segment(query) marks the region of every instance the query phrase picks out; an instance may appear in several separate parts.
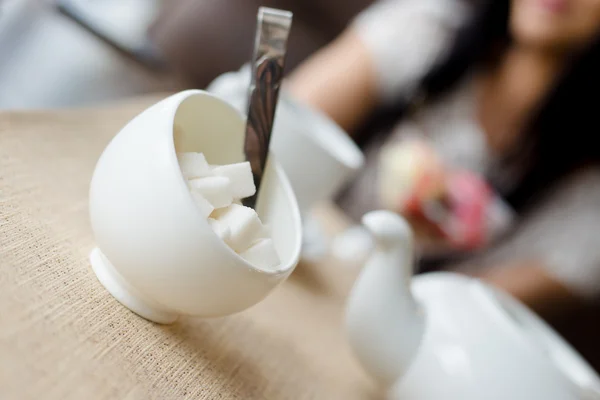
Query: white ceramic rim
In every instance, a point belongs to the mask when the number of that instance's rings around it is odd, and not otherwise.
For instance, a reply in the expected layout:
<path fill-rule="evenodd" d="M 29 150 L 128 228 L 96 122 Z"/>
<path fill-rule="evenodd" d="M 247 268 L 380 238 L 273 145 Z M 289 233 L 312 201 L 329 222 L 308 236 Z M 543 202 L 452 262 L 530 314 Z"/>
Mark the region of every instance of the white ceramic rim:
<path fill-rule="evenodd" d="M 309 126 L 314 124 L 318 127 L 314 129 L 300 129 L 301 133 L 305 135 L 311 139 L 340 163 L 353 170 L 359 170 L 364 164 L 364 155 L 360 149 L 343 129 L 338 124 L 323 113 L 300 102 L 293 99 L 291 95 L 286 95 L 283 100 L 290 106 L 290 110 L 298 115 L 304 121 L 310 121 Z"/>
<path fill-rule="evenodd" d="M 295 195 L 293 191 L 290 183 L 282 168 L 270 151 L 269 156 L 269 161 L 273 166 L 286 197 L 292 202 L 291 207 L 293 211 L 293 219 L 295 224 L 299 227 L 300 231 L 296 238 L 294 245 L 294 251 L 286 266 L 282 263 L 279 269 L 273 271 L 261 269 L 251 264 L 245 260 L 228 246 L 213 232 L 219 243 L 238 259 L 247 268 L 256 272 L 268 275 L 275 276 L 285 275 L 295 268 L 300 259 L 302 243 L 302 227 L 300 213 Z M 193 96 L 206 96 L 214 99 L 228 107 L 238 115 L 245 124 L 246 118 L 237 109 L 222 99 L 215 95 L 205 91 L 196 89 L 192 89 L 181 92 L 174 96 L 179 96 L 176 106 L 169 110 L 169 118 L 171 121 L 170 162 L 177 172 L 179 179 L 179 186 L 187 195 L 195 210 L 201 217 L 200 212 L 193 199 L 184 177 L 180 169 L 175 148 L 174 129 L 175 117 L 181 105 L 187 100 Z"/>

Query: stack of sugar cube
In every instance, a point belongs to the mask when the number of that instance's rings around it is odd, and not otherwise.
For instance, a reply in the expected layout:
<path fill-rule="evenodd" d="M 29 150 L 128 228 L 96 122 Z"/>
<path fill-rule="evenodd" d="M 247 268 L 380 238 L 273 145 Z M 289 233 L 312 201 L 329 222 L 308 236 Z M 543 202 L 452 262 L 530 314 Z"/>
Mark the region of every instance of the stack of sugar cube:
<path fill-rule="evenodd" d="M 254 195 L 256 191 L 251 170 L 250 163 L 246 162 L 217 166 L 209 164 L 202 153 L 190 152 L 178 153 L 178 162 L 183 175 L 187 182 L 194 200 L 201 212 L 207 219 L 214 232 L 233 250 L 248 262 L 258 268 L 265 270 L 276 270 L 281 263 L 267 228 L 263 225 L 254 209 L 241 205 L 241 199 Z"/>

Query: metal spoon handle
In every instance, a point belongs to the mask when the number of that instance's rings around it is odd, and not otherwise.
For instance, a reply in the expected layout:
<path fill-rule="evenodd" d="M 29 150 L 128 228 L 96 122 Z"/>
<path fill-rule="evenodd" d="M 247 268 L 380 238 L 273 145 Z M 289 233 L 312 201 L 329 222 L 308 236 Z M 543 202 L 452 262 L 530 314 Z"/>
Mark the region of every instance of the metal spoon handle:
<path fill-rule="evenodd" d="M 282 82 L 288 38 L 292 20 L 291 12 L 262 7 L 258 11 L 257 25 L 252 63 L 252 75 L 248 98 L 249 100 L 244 149 L 246 160 L 250 162 L 257 194 L 244 200 L 244 204 L 249 207 L 255 208 L 266 163 L 273 124 L 280 86 Z"/>

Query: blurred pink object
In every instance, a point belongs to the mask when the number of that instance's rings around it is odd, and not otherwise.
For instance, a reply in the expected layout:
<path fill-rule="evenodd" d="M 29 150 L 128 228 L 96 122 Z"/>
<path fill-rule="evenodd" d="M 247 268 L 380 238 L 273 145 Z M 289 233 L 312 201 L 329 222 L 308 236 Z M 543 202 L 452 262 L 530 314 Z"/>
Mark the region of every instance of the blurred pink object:
<path fill-rule="evenodd" d="M 492 190 L 484 180 L 475 174 L 464 170 L 451 172 L 447 177 L 446 198 L 450 212 L 448 219 L 442 224 L 442 228 L 449 238 L 457 247 L 466 248 L 476 248 L 481 246 L 486 242 L 487 234 L 486 214 L 489 205 L 492 201 L 493 195 Z"/>

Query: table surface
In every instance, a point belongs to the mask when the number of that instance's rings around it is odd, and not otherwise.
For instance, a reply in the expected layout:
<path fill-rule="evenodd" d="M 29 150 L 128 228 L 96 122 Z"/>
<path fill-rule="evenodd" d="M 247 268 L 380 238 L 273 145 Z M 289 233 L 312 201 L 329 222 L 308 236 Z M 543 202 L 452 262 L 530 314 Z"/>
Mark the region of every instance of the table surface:
<path fill-rule="evenodd" d="M 0 112 L 0 397 L 4 399 L 158 399 L 181 398 L 216 399 L 370 399 L 378 397 L 377 390 L 352 357 L 343 333 L 343 314 L 345 298 L 358 269 L 329 260 L 315 264 L 302 262 L 291 277 L 263 302 L 247 311 L 230 317 L 206 320 L 186 316 L 171 326 L 161 326 L 147 321 L 128 311 L 108 294 L 92 273 L 87 257 L 94 243 L 87 211 L 87 191 L 94 165 L 106 144 L 130 118 L 162 96 L 145 98 L 98 108 L 63 111 Z M 332 206 L 319 210 L 319 216 L 331 232 L 340 229 L 346 222 Z"/>

